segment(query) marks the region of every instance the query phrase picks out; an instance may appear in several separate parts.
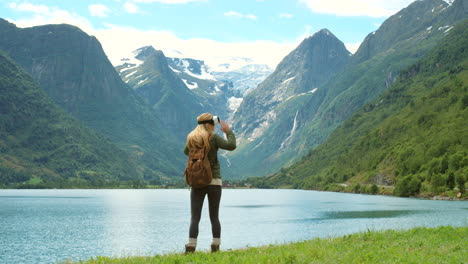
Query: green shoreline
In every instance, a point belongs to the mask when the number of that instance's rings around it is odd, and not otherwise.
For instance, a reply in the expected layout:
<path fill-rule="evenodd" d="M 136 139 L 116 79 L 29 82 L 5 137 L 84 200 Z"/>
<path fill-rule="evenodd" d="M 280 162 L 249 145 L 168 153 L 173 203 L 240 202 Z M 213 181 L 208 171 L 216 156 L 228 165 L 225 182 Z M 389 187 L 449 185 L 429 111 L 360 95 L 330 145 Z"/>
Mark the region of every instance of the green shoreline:
<path fill-rule="evenodd" d="M 331 190 L 309 189 L 297 189 L 285 187 L 281 188 L 266 188 L 244 187 L 223 187 L 223 189 L 264 189 L 279 190 L 283 189 L 292 190 L 296 190 L 315 191 L 322 192 L 345 193 L 354 194 L 377 195 L 394 197 L 405 198 L 411 198 L 429 200 L 459 201 L 468 201 L 468 192 L 463 193 L 462 197 L 456 197 L 456 192 L 446 192 L 436 195 L 426 193 L 415 196 L 405 197 L 398 196 L 393 194 L 393 192 L 386 192 L 381 190 L 383 189 L 379 187 L 379 191 L 376 193 L 369 193 L 355 192 L 348 190 Z M 189 189 L 183 185 L 162 187 L 163 186 L 146 186 L 138 188 L 133 188 L 129 186 L 115 187 L 103 187 L 75 188 L 0 188 L 0 190 L 53 190 L 51 189 L 60 190 L 76 190 L 80 189 L 87 190 L 128 190 L 151 189 Z"/>
<path fill-rule="evenodd" d="M 182 253 L 183 244 L 181 244 L 181 252 L 170 254 L 145 257 L 124 257 L 120 258 L 102 257 L 93 258 L 89 260 L 77 262 L 66 261 L 61 263 L 101 264 L 108 263 L 114 264 L 159 263 L 223 263 L 227 264 L 244 263 L 368 263 L 464 263 L 468 258 L 468 226 L 462 227 L 445 226 L 434 228 L 416 228 L 408 230 L 369 231 L 333 238 L 316 239 L 282 245 L 275 245 L 224 251 L 212 254 L 208 252 L 198 252 L 187 256 Z"/>

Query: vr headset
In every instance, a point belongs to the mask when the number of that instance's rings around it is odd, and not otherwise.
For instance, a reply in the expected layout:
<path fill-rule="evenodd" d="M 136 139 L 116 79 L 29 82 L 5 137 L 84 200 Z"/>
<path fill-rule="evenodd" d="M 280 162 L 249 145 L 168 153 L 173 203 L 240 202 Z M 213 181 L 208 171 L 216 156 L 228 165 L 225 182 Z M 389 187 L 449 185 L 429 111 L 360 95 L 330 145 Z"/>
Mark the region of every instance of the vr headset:
<path fill-rule="evenodd" d="M 220 123 L 220 118 L 217 116 L 213 116 L 212 120 L 210 120 L 198 121 L 198 124 L 204 124 L 208 123 L 211 124 L 216 125 Z"/>

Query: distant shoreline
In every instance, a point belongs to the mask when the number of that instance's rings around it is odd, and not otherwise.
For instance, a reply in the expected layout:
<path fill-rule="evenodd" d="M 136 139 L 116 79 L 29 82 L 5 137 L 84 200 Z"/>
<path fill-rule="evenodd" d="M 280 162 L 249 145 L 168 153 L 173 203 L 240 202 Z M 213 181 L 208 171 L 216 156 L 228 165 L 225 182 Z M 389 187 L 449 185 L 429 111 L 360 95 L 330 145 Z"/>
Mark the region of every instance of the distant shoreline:
<path fill-rule="evenodd" d="M 265 188 L 243 187 L 234 187 L 223 187 L 223 189 L 239 189 L 246 190 L 250 189 L 269 190 L 294 190 L 315 191 L 322 192 L 343 193 L 356 194 L 385 196 L 403 198 L 407 198 L 427 200 L 432 200 L 455 201 L 467 201 L 468 197 L 466 194 L 460 198 L 440 195 L 423 195 L 407 197 L 402 197 L 396 196 L 391 193 L 378 193 L 374 194 L 364 193 L 358 193 L 347 191 L 318 190 L 314 189 L 306 189 L 284 188 Z M 116 187 L 109 188 L 102 187 L 98 188 L 0 188 L 0 190 L 162 190 L 191 189 L 187 187 L 154 187 L 132 188 L 127 187 L 115 188 Z"/>

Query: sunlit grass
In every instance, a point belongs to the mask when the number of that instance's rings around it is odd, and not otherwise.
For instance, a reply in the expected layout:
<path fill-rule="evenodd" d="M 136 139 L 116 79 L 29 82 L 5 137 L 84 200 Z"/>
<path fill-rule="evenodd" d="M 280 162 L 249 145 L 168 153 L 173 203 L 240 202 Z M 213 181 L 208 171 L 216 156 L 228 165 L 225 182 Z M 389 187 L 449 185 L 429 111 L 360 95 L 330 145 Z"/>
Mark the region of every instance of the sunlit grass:
<path fill-rule="evenodd" d="M 468 227 L 440 227 L 438 228 L 419 228 L 403 231 L 364 232 L 336 238 L 318 239 L 284 245 L 267 246 L 214 253 L 200 252 L 188 255 L 179 254 L 159 255 L 148 257 L 127 257 L 121 258 L 99 257 L 86 261 L 78 262 L 89 264 L 114 263 L 125 264 L 148 263 L 223 263 L 228 264 L 239 263 L 465 263 L 468 258 Z"/>

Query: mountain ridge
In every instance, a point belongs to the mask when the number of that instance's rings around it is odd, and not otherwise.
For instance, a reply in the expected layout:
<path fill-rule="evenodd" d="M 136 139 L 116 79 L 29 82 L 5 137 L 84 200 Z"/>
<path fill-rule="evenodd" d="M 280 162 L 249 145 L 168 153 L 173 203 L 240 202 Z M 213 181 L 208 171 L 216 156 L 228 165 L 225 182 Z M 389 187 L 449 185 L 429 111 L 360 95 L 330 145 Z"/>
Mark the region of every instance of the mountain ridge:
<path fill-rule="evenodd" d="M 262 136 L 244 145 L 239 146 L 240 151 L 232 154 L 233 164 L 243 164 L 235 172 L 245 177 L 265 175 L 291 165 L 311 149 L 322 143 L 335 128 L 361 106 L 378 96 L 396 80 L 400 70 L 415 62 L 436 45 L 437 41 L 444 37 L 452 25 L 466 18 L 462 1 L 456 1 L 450 6 L 440 0 L 424 0 L 423 3 L 413 3 L 384 22 L 386 31 L 392 28 L 401 30 L 407 39 L 393 43 L 390 49 L 382 51 L 363 61 L 359 50 L 366 50 L 366 40 L 358 51 L 356 57 L 350 56 L 348 64 L 336 75 L 320 87 L 314 87 L 303 88 L 303 92 L 311 91 L 309 95 L 295 98 L 298 102 L 291 101 L 288 106 L 284 106 L 272 115 L 270 119 L 279 120 L 269 124 L 273 126 L 268 129 L 263 128 Z M 242 118 L 245 123 L 251 123 L 250 127 L 240 125 L 234 128 L 241 131 L 252 131 L 259 127 L 257 120 L 254 116 Z M 400 28 L 398 23 L 392 23 L 395 17 L 408 18 L 406 28 Z M 370 33 L 368 39 L 381 38 L 385 40 L 385 33 Z M 257 112 L 250 108 L 250 113 L 259 114 L 260 120 L 265 120 L 263 112 Z M 288 147 L 279 152 L 281 144 L 288 138 Z M 417 34 L 412 30 L 410 20 L 420 29 Z M 246 96 L 240 108 L 245 103 L 253 105 Z M 257 155 L 245 153 L 255 149 Z M 418 17 L 418 13 L 430 15 L 426 17 Z M 439 12 L 431 12 L 437 8 L 441 8 Z M 284 116 L 278 119 L 278 113 Z M 433 26 L 432 31 L 427 22 Z M 314 88 L 318 89 L 312 94 Z"/>
<path fill-rule="evenodd" d="M 137 164 L 128 153 L 121 150 L 106 138 L 83 126 L 76 120 L 70 117 L 54 103 L 29 75 L 0 50 L 0 163 L 0 186 L 12 188 L 42 188 L 99 187 L 120 186 L 119 181 L 139 180 Z"/>
<path fill-rule="evenodd" d="M 466 47 L 468 43 L 468 23 L 466 19 L 456 26 L 427 55 L 416 63 L 403 70 L 397 82 L 380 97 L 365 105 L 335 130 L 328 140 L 304 157 L 294 165 L 266 178 L 255 179 L 257 185 L 269 186 L 292 186 L 298 188 L 361 192 L 371 192 L 366 185 L 375 184 L 395 186 L 394 194 L 401 196 L 412 196 L 416 195 L 431 196 L 455 191 L 463 193 L 465 189 L 466 176 L 468 172 L 468 143 L 465 138 L 468 133 L 466 122 L 468 115 L 468 53 Z"/>
<path fill-rule="evenodd" d="M 88 35 L 76 27 L 65 25 L 48 25 L 22 29 L 4 20 L 0 20 L 0 49 L 4 50 L 33 77 L 55 102 L 73 116 L 88 126 L 105 135 L 122 148 L 131 153 L 140 163 L 141 168 L 140 172 L 148 177 L 173 177 L 178 176 L 184 164 L 183 157 L 179 156 L 172 146 L 176 146 L 177 142 L 171 132 L 166 129 L 152 112 L 149 106 L 134 91 L 124 84 L 107 58 L 98 40 L 94 37 Z M 173 153 L 170 159 L 165 153 Z"/>

